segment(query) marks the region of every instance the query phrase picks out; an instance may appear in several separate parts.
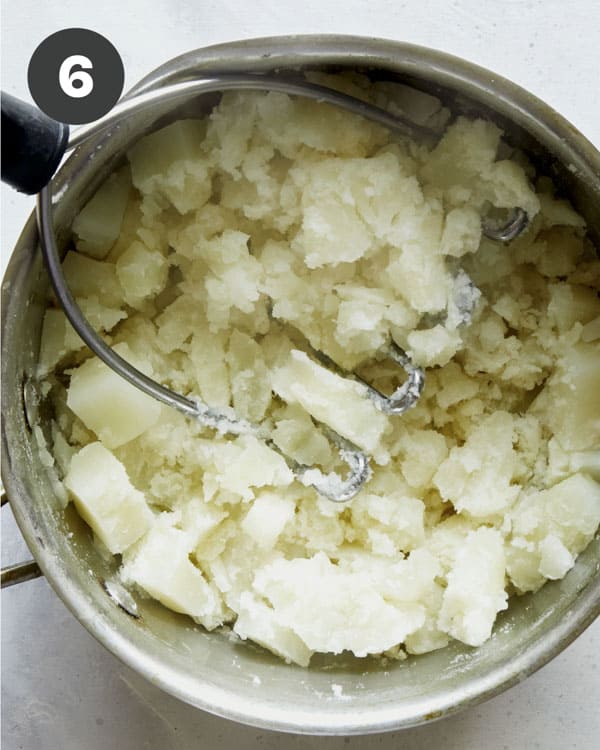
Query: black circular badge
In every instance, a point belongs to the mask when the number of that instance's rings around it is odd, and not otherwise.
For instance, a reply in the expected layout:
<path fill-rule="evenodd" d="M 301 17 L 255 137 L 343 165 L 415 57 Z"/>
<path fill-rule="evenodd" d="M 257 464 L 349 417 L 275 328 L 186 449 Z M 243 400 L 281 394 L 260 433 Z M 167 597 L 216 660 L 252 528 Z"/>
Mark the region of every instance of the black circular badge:
<path fill-rule="evenodd" d="M 32 98 L 43 112 L 54 119 L 68 124 L 81 124 L 91 122 L 103 116 L 115 105 L 121 94 L 124 83 L 124 69 L 120 55 L 112 43 L 99 33 L 84 28 L 72 28 L 59 31 L 46 38 L 35 50 L 28 67 L 28 85 Z"/>

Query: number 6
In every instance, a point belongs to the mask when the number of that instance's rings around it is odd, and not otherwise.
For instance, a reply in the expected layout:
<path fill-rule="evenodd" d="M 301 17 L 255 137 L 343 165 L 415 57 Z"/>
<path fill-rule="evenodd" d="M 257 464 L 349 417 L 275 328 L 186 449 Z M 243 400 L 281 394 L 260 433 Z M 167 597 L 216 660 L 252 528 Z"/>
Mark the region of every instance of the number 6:
<path fill-rule="evenodd" d="M 63 92 L 67 95 L 74 98 L 83 98 L 90 94 L 94 86 L 94 82 L 92 76 L 83 70 L 79 70 L 72 72 L 73 67 L 78 66 L 85 69 L 92 69 L 93 65 L 90 59 L 82 55 L 75 54 L 68 57 L 62 62 L 59 71 L 59 84 Z M 74 82 L 80 82 L 79 86 L 74 86 Z"/>

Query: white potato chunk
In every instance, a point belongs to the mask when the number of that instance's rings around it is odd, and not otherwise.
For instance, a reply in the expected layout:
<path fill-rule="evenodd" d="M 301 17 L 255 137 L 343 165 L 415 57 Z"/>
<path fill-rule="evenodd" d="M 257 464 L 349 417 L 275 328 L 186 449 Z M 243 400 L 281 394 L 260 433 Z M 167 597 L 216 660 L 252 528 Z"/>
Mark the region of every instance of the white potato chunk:
<path fill-rule="evenodd" d="M 387 242 L 396 248 L 416 239 L 426 214 L 430 230 L 436 223 L 423 199 L 419 184 L 413 176 L 406 174 L 406 161 L 400 159 L 391 149 L 368 159 L 326 159 L 291 173 L 302 189 L 302 226 L 291 246 L 302 255 L 307 267 L 312 268 L 356 261 Z"/>
<path fill-rule="evenodd" d="M 120 256 L 116 262 L 116 272 L 124 292 L 124 299 L 129 305 L 136 307 L 147 298 L 160 292 L 166 283 L 168 274 L 168 261 L 160 252 L 147 248 L 142 242 L 134 241 Z"/>
<path fill-rule="evenodd" d="M 84 347 L 84 343 L 69 322 L 62 310 L 50 308 L 45 313 L 42 330 L 38 363 L 38 374 L 43 375 L 49 373 L 68 354 Z M 121 320 L 127 316 L 123 310 L 106 307 L 99 302 L 95 297 L 78 299 L 77 302 L 88 321 L 96 330 L 109 331 Z"/>
<path fill-rule="evenodd" d="M 185 504 L 181 510 L 181 528 L 187 532 L 189 536 L 191 547 L 195 549 L 200 548 L 211 535 L 223 520 L 227 517 L 227 513 L 220 508 L 205 502 L 199 498 L 193 498 Z"/>
<path fill-rule="evenodd" d="M 548 578 L 562 577 L 572 565 L 574 557 L 584 549 L 594 536 L 600 524 L 600 484 L 585 474 L 578 473 L 556 484 L 547 490 L 524 493 L 518 504 L 509 514 L 511 533 L 506 549 L 507 571 L 513 584 L 521 592 L 535 590 Z"/>
<path fill-rule="evenodd" d="M 295 242 L 295 246 L 305 255 L 305 263 L 310 268 L 316 268 L 328 264 L 355 261 L 368 251 L 371 245 L 370 234 L 353 207 L 343 204 L 339 198 L 332 196 L 325 200 L 319 200 L 304 209 L 302 232 Z"/>
<path fill-rule="evenodd" d="M 499 411 L 482 419 L 480 423 L 471 433 L 463 446 L 453 448 L 448 457 L 442 463 L 433 478 L 433 483 L 439 490 L 443 498 L 452 502 L 457 511 L 461 512 L 465 511 L 474 518 L 486 518 L 505 511 L 513 504 L 519 492 L 519 487 L 511 484 L 516 465 L 516 454 L 513 447 L 513 418 L 509 413 Z M 495 447 L 490 452 L 490 445 Z"/>
<path fill-rule="evenodd" d="M 389 339 L 389 321 L 393 318 L 392 309 L 398 303 L 393 295 L 378 294 L 372 290 L 357 288 L 346 284 L 343 289 L 339 289 L 338 294 L 342 299 L 338 307 L 335 336 L 337 343 L 347 351 L 358 352 L 371 351 L 375 348 L 381 348 Z"/>
<path fill-rule="evenodd" d="M 202 207 L 211 195 L 212 185 L 209 164 L 201 147 L 206 128 L 205 123 L 199 120 L 180 120 L 143 138 L 127 154 L 130 163 L 133 183 L 143 194 L 159 196 L 170 201 L 181 214 Z"/>
<path fill-rule="evenodd" d="M 217 481 L 221 488 L 239 495 L 245 499 L 251 499 L 255 496 L 252 488 L 268 486 L 288 486 L 293 480 L 293 474 L 286 464 L 283 458 L 265 444 L 251 435 L 241 435 L 234 442 L 216 445 L 214 449 L 214 457 L 216 476 Z"/>
<path fill-rule="evenodd" d="M 189 615 L 208 629 L 212 629 L 222 624 L 224 619 L 224 610 L 219 596 L 215 589 L 207 583 L 201 572 L 190 560 L 190 539 L 188 534 L 183 530 L 157 522 L 142 541 L 133 558 L 123 567 L 122 578 L 126 583 L 135 584 L 173 611 Z"/>
<path fill-rule="evenodd" d="M 159 402 L 144 393 L 126 381 L 96 357 L 88 360 L 71 373 L 71 382 L 68 390 L 67 405 L 82 421 L 88 429 L 92 430 L 108 448 L 115 448 L 137 437 L 158 421 L 161 409 Z M 132 364 L 149 375 L 149 369 L 134 359 L 128 344 L 122 343 L 114 347 L 115 351 Z"/>
<path fill-rule="evenodd" d="M 287 522 L 294 518 L 295 504 L 292 499 L 284 497 L 277 493 L 271 492 L 262 492 L 254 500 L 241 525 L 244 532 L 254 539 L 259 546 L 272 549 Z"/>
<path fill-rule="evenodd" d="M 122 302 L 123 293 L 116 274 L 116 269 L 114 264 L 89 258 L 79 253 L 70 251 L 62 262 L 62 269 L 70 291 L 76 297 L 89 297 L 94 296 L 101 300 L 103 305 L 118 307 Z"/>
<path fill-rule="evenodd" d="M 271 401 L 272 394 L 271 389 L 270 376 L 263 357 L 261 347 L 254 339 L 235 329 L 231 334 L 227 356 L 233 401 L 233 406 L 237 415 L 252 422 L 257 423 L 262 420 Z"/>
<path fill-rule="evenodd" d="M 558 368 L 542 392 L 534 402 L 531 409 L 548 427 L 566 450 L 600 449 L 600 347 L 595 343 L 580 343 L 570 349 L 559 363 Z"/>
<path fill-rule="evenodd" d="M 248 592 L 244 592 L 240 598 L 238 617 L 234 626 L 234 631 L 243 639 L 250 639 L 261 645 L 282 658 L 287 662 L 293 662 L 302 666 L 308 666 L 312 652 L 291 628 L 279 623 L 275 612 L 262 601 Z"/>
<path fill-rule="evenodd" d="M 562 579 L 574 564 L 574 558 L 569 551 L 557 536 L 550 534 L 540 542 L 539 547 L 540 557 L 539 572 L 546 578 L 552 580 Z"/>
<path fill-rule="evenodd" d="M 467 201 L 477 209 L 484 206 L 486 201 L 497 207 L 513 208 L 518 205 L 525 210 L 531 220 L 539 211 L 540 205 L 539 200 L 531 186 L 523 167 L 515 162 L 495 160 L 502 131 L 492 122 L 481 120 L 469 120 L 460 116 L 446 131 L 443 137 L 428 157 L 420 176 L 426 181 L 444 189 L 445 197 L 449 204 L 463 205 Z"/>
<path fill-rule="evenodd" d="M 211 272 L 206 277 L 204 283 L 205 291 L 201 289 L 195 291 L 207 300 L 207 315 L 211 330 L 215 331 L 229 327 L 230 314 L 236 309 L 244 313 L 252 313 L 259 298 L 262 273 L 261 265 L 249 251 L 248 244 L 249 236 L 239 231 L 226 230 L 222 235 L 207 242 L 202 249 L 202 259 L 208 266 Z"/>
<path fill-rule="evenodd" d="M 125 166 L 108 177 L 74 220 L 72 226 L 73 230 L 77 236 L 76 243 L 78 250 L 98 260 L 103 260 L 107 255 L 119 236 L 131 189 L 131 179 L 129 167 Z"/>
<path fill-rule="evenodd" d="M 543 250 L 538 257 L 536 265 L 541 275 L 551 278 L 565 276 L 574 272 L 585 251 L 585 245 L 581 233 L 576 233 L 564 226 L 556 226 L 545 231 L 541 237 Z"/>
<path fill-rule="evenodd" d="M 448 456 L 448 450 L 444 436 L 434 430 L 411 430 L 406 431 L 400 436 L 397 445 L 401 452 L 402 459 L 400 464 L 402 475 L 409 485 L 414 488 L 426 488 L 442 462 Z"/>
<path fill-rule="evenodd" d="M 436 365 L 442 366 L 447 364 L 462 346 L 461 336 L 458 330 L 449 330 L 441 325 L 437 325 L 432 328 L 410 332 L 407 338 L 408 348 L 407 352 L 413 362 L 418 365 L 431 367 Z"/>
<path fill-rule="evenodd" d="M 554 198 L 552 195 L 542 193 L 538 195 L 540 203 L 541 213 L 545 227 L 560 226 L 571 226 L 580 228 L 585 227 L 586 221 L 581 215 L 577 213 L 568 201 Z"/>
<path fill-rule="evenodd" d="M 140 538 L 150 526 L 153 517 L 146 503 L 144 494 L 133 487 L 129 480 L 124 466 L 100 442 L 88 444 L 72 457 L 68 473 L 65 478 L 65 484 L 72 496 L 77 510 L 99 538 L 113 554 L 121 553 Z"/>
<path fill-rule="evenodd" d="M 474 252 L 478 249 L 482 233 L 481 215 L 471 207 L 453 208 L 446 216 L 441 241 L 441 250 L 443 254 L 458 257 Z"/>
<path fill-rule="evenodd" d="M 253 588 L 273 606 L 278 622 L 294 631 L 311 650 L 338 653 L 349 648 L 358 656 L 382 652 L 402 642 L 407 636 L 423 625 L 425 619 L 424 608 L 411 602 L 394 606 L 375 588 L 369 575 L 341 569 L 332 563 L 324 553 L 318 553 L 310 559 L 277 560 L 259 570 L 255 576 Z"/>
<path fill-rule="evenodd" d="M 300 99 L 276 92 L 269 92 L 265 96 L 246 103 L 244 116 L 238 111 L 224 111 L 225 116 L 220 124 L 222 129 L 228 134 L 228 129 L 224 127 L 228 120 L 239 128 L 248 117 L 248 104 L 256 106 L 261 126 L 271 143 L 287 158 L 293 158 L 301 154 L 305 147 L 326 154 L 348 155 L 365 154 L 385 140 L 385 133 L 381 127 L 365 119 L 356 117 L 337 106 Z M 329 79 L 326 84 L 335 88 L 340 86 L 339 78 L 335 83 Z M 226 94 L 226 97 L 231 97 L 227 103 L 235 102 L 239 95 Z M 227 144 L 230 151 L 233 144 Z"/>
<path fill-rule="evenodd" d="M 374 554 L 388 554 L 396 557 L 400 549 L 405 552 L 417 548 L 424 540 L 424 503 L 419 499 L 408 495 L 401 490 L 388 492 L 382 495 L 369 493 L 368 487 L 352 502 L 351 513 L 352 522 L 357 541 L 366 537 Z"/>
<path fill-rule="evenodd" d="M 215 407 L 230 406 L 231 392 L 228 369 L 226 361 L 226 350 L 227 334 L 223 332 L 213 334 L 207 330 L 197 329 L 192 335 L 189 354 L 196 382 L 202 399 L 209 405 Z"/>
<path fill-rule="evenodd" d="M 588 475 L 600 483 L 600 449 L 594 447 L 590 450 L 582 451 L 566 451 L 555 437 L 548 442 L 548 478 L 550 482 L 554 482 L 565 479 L 570 476 L 580 472 Z"/>
<path fill-rule="evenodd" d="M 272 374 L 272 389 L 283 399 L 289 403 L 298 403 L 316 419 L 324 423 L 359 447 L 375 455 L 382 453 L 378 451 L 380 439 L 389 427 L 388 418 L 377 409 L 367 396 L 365 387 L 360 383 L 341 377 L 313 361 L 302 351 L 292 350 L 287 362 Z"/>
<path fill-rule="evenodd" d="M 600 340 L 600 315 L 586 323 L 583 328 L 581 334 L 581 340 L 586 343 L 593 342 Z"/>
<path fill-rule="evenodd" d="M 497 613 L 507 607 L 507 595 L 504 587 L 505 561 L 502 536 L 498 531 L 483 526 L 469 533 L 456 555 L 456 559 L 448 578 L 448 585 L 444 594 L 438 625 L 440 629 L 457 639 L 471 646 L 481 645 L 490 635 Z"/>
<path fill-rule="evenodd" d="M 56 365 L 69 351 L 76 350 L 84 346 L 81 340 L 73 347 L 69 347 L 66 341 L 69 324 L 64 313 L 60 310 L 54 309 L 48 309 L 44 316 L 40 345 L 40 352 L 38 360 L 38 371 L 40 375 L 44 375 L 50 372 Z"/>
<path fill-rule="evenodd" d="M 315 426 L 310 417 L 302 408 L 297 405 L 286 406 L 282 414 L 283 418 L 277 422 L 272 433 L 272 438 L 278 447 L 286 454 L 301 464 L 312 465 L 316 463 L 325 463 L 332 459 L 331 446 L 326 437 Z"/>
<path fill-rule="evenodd" d="M 589 287 L 561 282 L 549 285 L 550 299 L 548 306 L 548 316 L 553 321 L 560 331 L 568 331 L 577 322 L 585 325 L 600 315 L 600 299 L 596 291 Z"/>

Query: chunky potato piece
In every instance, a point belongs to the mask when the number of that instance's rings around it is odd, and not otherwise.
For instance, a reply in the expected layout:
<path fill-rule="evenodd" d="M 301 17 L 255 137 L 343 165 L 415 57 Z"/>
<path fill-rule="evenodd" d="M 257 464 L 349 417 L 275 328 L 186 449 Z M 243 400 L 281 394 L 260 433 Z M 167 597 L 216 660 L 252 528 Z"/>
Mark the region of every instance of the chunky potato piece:
<path fill-rule="evenodd" d="M 309 359 L 305 353 L 293 349 L 286 364 L 275 371 L 272 377 L 273 390 L 287 402 L 298 403 L 314 417 L 327 425 L 360 447 L 371 453 L 377 452 L 380 439 L 388 426 L 387 417 L 376 409 L 372 402 L 365 396 L 365 388 L 359 383 L 342 378 Z"/>
<path fill-rule="evenodd" d="M 498 531 L 482 527 L 468 535 L 462 548 L 458 551 L 455 564 L 448 576 L 448 585 L 444 594 L 439 617 L 439 628 L 471 646 L 481 645 L 489 636 L 498 611 L 505 610 L 507 598 L 504 581 L 505 562 L 502 537 Z"/>
<path fill-rule="evenodd" d="M 279 622 L 294 631 L 311 650 L 338 653 L 350 647 L 359 656 L 381 652 L 404 640 L 408 634 L 417 630 L 424 623 L 424 612 L 418 605 L 410 603 L 400 606 L 389 603 L 383 595 L 374 588 L 369 576 L 341 570 L 330 562 L 326 555 L 320 553 L 309 559 L 281 560 L 274 562 L 257 573 L 254 583 L 255 590 L 269 601 Z M 328 617 L 315 617 L 315 613 L 328 611 Z"/>
<path fill-rule="evenodd" d="M 190 266 L 185 280 L 181 284 L 181 288 L 192 299 L 204 304 L 210 331 L 214 333 L 231 327 L 231 319 L 236 311 L 249 314 L 255 312 L 256 304 L 259 299 L 262 270 L 260 263 L 250 254 L 248 246 L 249 236 L 239 231 L 228 230 L 208 240 L 200 240 L 196 258 Z"/>
<path fill-rule="evenodd" d="M 193 369 L 196 382 L 202 399 L 208 404 L 214 407 L 220 407 L 229 406 L 231 399 L 231 388 L 226 359 L 227 335 L 224 331 L 217 334 L 212 333 L 207 330 L 197 329 L 192 336 L 189 354 Z"/>
<path fill-rule="evenodd" d="M 123 300 L 123 293 L 117 277 L 115 265 L 107 262 L 95 260 L 75 252 L 68 252 L 62 264 L 63 272 L 70 291 L 74 296 L 86 298 L 94 296 L 104 304 L 110 306 L 120 306 Z"/>
<path fill-rule="evenodd" d="M 560 331 L 568 331 L 576 323 L 586 324 L 600 316 L 600 299 L 597 292 L 588 287 L 562 282 L 549 285 L 550 299 L 548 306 L 549 317 L 555 322 Z"/>
<path fill-rule="evenodd" d="M 189 540 L 185 531 L 157 522 L 142 541 L 133 558 L 127 562 L 123 572 L 124 580 L 135 584 L 174 611 L 189 615 L 208 629 L 212 629 L 222 624 L 224 613 L 221 601 L 216 592 L 205 580 L 200 570 L 190 562 Z"/>
<path fill-rule="evenodd" d="M 45 314 L 43 323 L 38 364 L 38 374 L 46 375 L 68 354 L 79 350 L 84 347 L 84 343 L 78 335 L 67 319 L 63 311 L 49 308 Z M 113 329 L 115 325 L 126 317 L 126 313 L 122 310 L 104 306 L 96 297 L 78 299 L 77 301 L 83 313 L 91 325 L 97 330 L 107 332 Z"/>
<path fill-rule="evenodd" d="M 446 365 L 462 346 L 462 341 L 458 330 L 449 331 L 441 325 L 437 325 L 431 329 L 411 332 L 407 338 L 408 348 L 407 352 L 414 363 L 420 366 Z"/>
<path fill-rule="evenodd" d="M 160 416 L 161 406 L 157 401 L 130 384 L 96 357 L 85 362 L 71 373 L 71 381 L 68 391 L 67 404 L 89 429 L 93 431 L 107 447 L 113 449 L 137 437 L 154 424 Z M 123 343 L 113 347 L 117 353 L 140 369 L 148 371 L 141 363 L 135 362 L 131 351 L 127 345 Z"/>
<path fill-rule="evenodd" d="M 248 592 L 241 597 L 238 617 L 235 623 L 234 630 L 242 639 L 249 639 L 265 647 L 288 662 L 293 662 L 302 666 L 308 666 L 312 652 L 291 628 L 279 623 L 277 617 L 272 608 Z"/>
<path fill-rule="evenodd" d="M 511 209 L 516 206 L 523 208 L 531 217 L 538 213 L 540 205 L 538 197 L 529 185 L 525 173 L 516 163 L 508 161 L 496 161 L 496 155 L 501 135 L 500 129 L 492 123 L 481 120 L 470 121 L 460 116 L 449 128 L 432 153 L 421 173 L 425 182 L 442 188 L 446 200 L 452 205 L 461 206 L 467 199 L 480 209 L 487 200 L 493 205 Z"/>
<path fill-rule="evenodd" d="M 295 504 L 290 498 L 282 498 L 273 492 L 263 492 L 255 498 L 249 511 L 242 522 L 242 529 L 262 547 L 272 548 L 287 522 L 294 518 Z"/>
<path fill-rule="evenodd" d="M 44 315 L 38 362 L 38 371 L 40 375 L 45 375 L 51 371 L 68 352 L 76 350 L 85 345 L 77 336 L 75 341 L 68 343 L 70 325 L 63 311 L 49 308 Z"/>
<path fill-rule="evenodd" d="M 105 181 L 86 205 L 79 213 L 73 222 L 72 227 L 77 237 L 76 243 L 78 250 L 98 260 L 103 260 L 107 255 L 119 236 L 131 189 L 131 178 L 129 168 L 125 166 L 113 174 Z"/>
<path fill-rule="evenodd" d="M 446 216 L 441 241 L 443 253 L 450 256 L 460 257 L 468 253 L 476 252 L 479 247 L 482 233 L 481 219 L 477 211 L 470 207 L 453 208 Z"/>
<path fill-rule="evenodd" d="M 415 549 L 421 545 L 424 540 L 424 513 L 425 507 L 423 501 L 400 489 L 382 496 L 363 491 L 353 504 L 351 514 L 352 522 L 355 532 L 355 538 L 363 543 L 375 553 L 396 558 L 400 550 L 407 551 Z"/>
<path fill-rule="evenodd" d="M 504 512 L 512 505 L 518 494 L 519 488 L 511 484 L 513 473 L 515 469 L 515 452 L 513 448 L 513 417 L 505 412 L 498 412 L 483 420 L 478 428 L 473 431 L 464 446 L 452 448 L 448 457 L 444 460 L 433 478 L 433 483 L 439 490 L 443 498 L 452 502 L 457 511 L 466 512 L 474 518 L 489 518 Z"/>
<path fill-rule="evenodd" d="M 588 447 L 600 450 L 600 347 L 595 343 L 580 343 L 567 352 L 547 385 L 531 407 L 532 412 L 538 415 L 541 421 L 547 425 L 563 447 L 568 450 L 583 450 Z"/>
<path fill-rule="evenodd" d="M 144 495 L 133 487 L 128 478 L 125 468 L 106 447 L 97 442 L 88 444 L 72 457 L 65 482 L 79 513 L 90 526 L 99 538 L 113 554 L 121 553 L 140 538 L 151 525 L 153 517 L 146 503 Z"/>
<path fill-rule="evenodd" d="M 226 359 L 230 367 L 230 377 L 233 406 L 239 416 L 252 422 L 257 423 L 262 420 L 271 402 L 271 379 L 261 351 L 259 344 L 250 337 L 238 331 L 233 331 L 229 341 L 229 348 Z"/>
<path fill-rule="evenodd" d="M 327 463 L 332 457 L 332 450 L 329 442 L 325 436 L 316 428 L 309 415 L 299 405 L 292 405 L 285 408 L 282 412 L 283 418 L 278 419 L 273 431 L 272 437 L 275 443 L 284 453 L 300 463 L 308 466 L 321 462 Z"/>
<path fill-rule="evenodd" d="M 222 489 L 248 499 L 254 498 L 254 488 L 269 486 L 285 487 L 293 481 L 293 475 L 282 457 L 270 449 L 262 442 L 250 435 L 242 435 L 233 441 L 218 447 L 214 452 L 214 469 L 216 480 Z"/>
<path fill-rule="evenodd" d="M 201 207 L 209 199 L 212 189 L 210 168 L 201 148 L 202 141 L 205 131 L 204 123 L 197 120 L 181 120 L 148 136 L 137 143 L 128 153 L 133 184 L 144 195 L 156 195 L 160 201 L 168 201 L 182 214 Z"/>
<path fill-rule="evenodd" d="M 546 490 L 525 493 L 520 502 L 508 516 L 511 531 L 506 551 L 507 559 L 507 572 L 513 584 L 521 592 L 538 589 L 546 579 L 562 578 L 572 566 L 576 555 L 584 549 L 592 538 L 600 522 L 600 485 L 585 474 L 577 473 Z"/>
<path fill-rule="evenodd" d="M 147 298 L 158 293 L 163 289 L 167 279 L 168 269 L 168 263 L 165 257 L 159 252 L 150 250 L 141 242 L 135 241 L 122 253 L 116 262 L 116 274 L 123 288 L 125 301 L 132 306 L 136 307 Z"/>

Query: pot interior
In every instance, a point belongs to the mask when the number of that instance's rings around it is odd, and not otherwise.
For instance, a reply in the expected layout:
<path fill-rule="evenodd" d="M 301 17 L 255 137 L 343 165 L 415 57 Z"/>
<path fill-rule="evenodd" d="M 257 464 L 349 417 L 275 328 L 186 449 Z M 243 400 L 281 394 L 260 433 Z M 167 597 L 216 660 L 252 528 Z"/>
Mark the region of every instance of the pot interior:
<path fill-rule="evenodd" d="M 3 474 L 15 514 L 26 539 L 53 587 L 84 625 L 121 659 L 169 692 L 199 707 L 243 722 L 275 729 L 312 733 L 356 733 L 391 729 L 437 718 L 510 685 L 554 655 L 594 618 L 600 597 L 598 566 L 600 540 L 593 541 L 564 580 L 546 584 L 537 594 L 512 598 L 509 609 L 499 615 L 492 638 L 476 650 L 455 642 L 441 650 L 401 661 L 315 656 L 308 669 L 286 664 L 257 646 L 236 640 L 226 629 L 211 633 L 153 601 L 137 599 L 140 618 L 132 618 L 106 593 L 103 583 L 115 576 L 116 560 L 102 557 L 93 544 L 90 530 L 70 505 L 65 513 L 56 491 L 57 476 L 40 451 L 40 442 L 48 441 L 48 412 L 35 371 L 43 316 L 49 293 L 47 278 L 41 262 L 34 222 L 30 219 L 13 256 L 3 284 Z M 572 143 L 553 150 L 554 138 L 539 139 L 551 127 L 563 128 L 563 120 L 546 109 L 547 121 L 527 126 L 531 116 L 506 117 L 513 104 L 491 107 L 494 85 L 484 72 L 435 53 L 390 43 L 356 42 L 341 50 L 329 39 L 292 43 L 264 40 L 193 53 L 158 70 L 144 85 L 156 85 L 167 78 L 188 78 L 215 68 L 224 71 L 268 71 L 307 68 L 331 71 L 360 70 L 375 79 L 392 79 L 438 96 L 456 114 L 479 115 L 495 120 L 507 133 L 508 142 L 527 151 L 540 172 L 550 175 L 588 221 L 593 236 L 600 237 L 600 187 L 593 181 L 594 163 L 587 170 L 571 167 L 586 160 L 574 134 Z M 57 177 L 55 190 L 61 197 L 54 208 L 59 246 L 65 251 L 70 241 L 70 222 L 103 180 L 120 163 L 127 148 L 144 134 L 183 116 L 203 116 L 219 100 L 217 95 L 198 97 L 175 108 L 168 104 L 134 117 L 77 150 Z M 524 111 L 533 98 L 508 84 Z M 264 57 L 267 42 L 273 54 Z M 442 60 L 446 74 L 437 71 Z M 420 54 L 422 72 L 416 69 Z"/>

